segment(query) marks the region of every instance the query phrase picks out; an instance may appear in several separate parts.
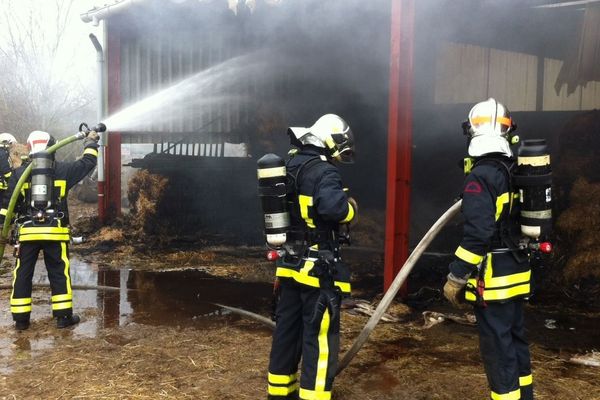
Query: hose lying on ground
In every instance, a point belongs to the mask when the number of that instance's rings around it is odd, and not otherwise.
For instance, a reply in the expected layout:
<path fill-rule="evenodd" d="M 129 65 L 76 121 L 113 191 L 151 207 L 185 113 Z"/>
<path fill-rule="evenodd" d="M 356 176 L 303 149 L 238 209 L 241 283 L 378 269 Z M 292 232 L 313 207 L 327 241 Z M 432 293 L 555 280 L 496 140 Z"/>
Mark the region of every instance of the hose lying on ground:
<path fill-rule="evenodd" d="M 109 286 L 87 285 L 73 285 L 70 287 L 74 290 L 91 290 L 114 291 L 120 291 L 120 288 L 116 287 Z M 51 285 L 44 283 L 38 284 L 33 284 L 33 288 L 49 288 Z M 12 285 L 0 285 L 0 290 L 5 290 L 12 289 Z M 133 289 L 125 289 L 128 290 L 135 290 Z"/>
<path fill-rule="evenodd" d="M 209 303 L 239 315 L 248 317 L 257 321 L 269 327 L 274 328 L 275 326 L 275 322 L 268 318 L 258 314 L 238 308 L 217 303 Z"/>
<path fill-rule="evenodd" d="M 351 347 L 344 355 L 338 366 L 337 375 L 349 364 L 367 340 L 369 336 L 384 314 L 387 310 L 400 288 L 403 284 L 414 266 L 428 246 L 441 230 L 459 211 L 462 201 L 458 201 L 443 214 L 429 230 L 421 240 L 402 267 L 400 271 L 385 294 L 375 311 Z"/>

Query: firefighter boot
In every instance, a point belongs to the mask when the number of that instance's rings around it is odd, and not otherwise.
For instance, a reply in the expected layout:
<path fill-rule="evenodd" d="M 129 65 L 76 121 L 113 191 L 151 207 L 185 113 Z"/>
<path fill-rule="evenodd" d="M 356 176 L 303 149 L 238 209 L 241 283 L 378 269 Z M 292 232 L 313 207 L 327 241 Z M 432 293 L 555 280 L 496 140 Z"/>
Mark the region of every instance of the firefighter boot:
<path fill-rule="evenodd" d="M 80 322 L 80 317 L 76 314 L 72 314 L 74 315 L 61 316 L 57 318 L 57 328 L 61 329 L 64 328 L 74 325 Z"/>
<path fill-rule="evenodd" d="M 28 320 L 19 320 L 15 322 L 15 329 L 21 331 L 28 329 L 30 325 L 30 321 Z"/>

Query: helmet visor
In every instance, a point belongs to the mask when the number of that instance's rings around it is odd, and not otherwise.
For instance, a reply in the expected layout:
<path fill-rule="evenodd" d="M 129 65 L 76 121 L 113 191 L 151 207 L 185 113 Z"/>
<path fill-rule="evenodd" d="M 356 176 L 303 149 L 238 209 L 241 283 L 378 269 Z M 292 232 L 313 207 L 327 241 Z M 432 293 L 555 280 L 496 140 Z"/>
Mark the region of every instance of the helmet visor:
<path fill-rule="evenodd" d="M 344 132 L 332 135 L 332 139 L 333 139 L 336 145 L 337 150 L 339 154 L 336 158 L 341 162 L 346 163 L 354 163 L 354 139 L 353 134 L 349 127 L 344 131 Z"/>

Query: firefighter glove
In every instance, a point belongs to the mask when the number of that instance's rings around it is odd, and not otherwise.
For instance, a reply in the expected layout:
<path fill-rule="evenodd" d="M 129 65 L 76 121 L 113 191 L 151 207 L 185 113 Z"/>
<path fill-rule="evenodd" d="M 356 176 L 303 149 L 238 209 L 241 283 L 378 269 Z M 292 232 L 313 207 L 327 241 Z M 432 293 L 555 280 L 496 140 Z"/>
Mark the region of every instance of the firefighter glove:
<path fill-rule="evenodd" d="M 456 277 L 450 272 L 447 277 L 447 281 L 443 289 L 445 298 L 456 307 L 460 307 L 462 297 L 464 294 L 464 289 L 467 283 L 466 279 Z"/>
<path fill-rule="evenodd" d="M 90 131 L 92 132 L 89 132 L 84 140 L 84 147 L 86 147 L 90 144 L 92 143 L 96 143 L 99 141 L 100 137 L 98 133 L 94 131 Z"/>
<path fill-rule="evenodd" d="M 311 317 L 310 323 L 313 324 L 318 321 L 320 321 L 323 314 L 328 309 L 330 313 L 330 320 L 334 320 L 338 317 L 341 303 L 341 296 L 338 288 L 321 288 L 320 291 L 319 297 L 316 303 L 312 318 Z"/>

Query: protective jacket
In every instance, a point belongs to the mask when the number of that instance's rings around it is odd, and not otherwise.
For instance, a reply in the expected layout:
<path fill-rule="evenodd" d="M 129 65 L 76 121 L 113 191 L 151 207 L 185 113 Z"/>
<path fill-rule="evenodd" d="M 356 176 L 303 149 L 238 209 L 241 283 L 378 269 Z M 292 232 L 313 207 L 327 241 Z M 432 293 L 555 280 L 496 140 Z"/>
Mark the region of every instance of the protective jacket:
<path fill-rule="evenodd" d="M 85 148 L 81 158 L 73 162 L 55 162 L 54 177 L 53 204 L 58 218 L 49 219 L 46 224 L 34 224 L 32 217 L 30 183 L 26 181 L 21 189 L 21 193 L 14 211 L 19 220 L 19 242 L 39 240 L 69 241 L 70 237 L 69 224 L 69 215 L 67 203 L 67 194 L 70 189 L 93 170 L 97 161 L 98 147 L 97 143 L 90 141 Z M 24 164 L 15 170 L 9 181 L 8 188 L 8 194 L 12 192 L 28 164 Z M 5 196 L 0 214 L 6 215 L 10 197 Z"/>
<path fill-rule="evenodd" d="M 456 260 L 450 264 L 450 270 L 455 277 L 469 277 L 465 293 L 466 300 L 472 302 L 501 302 L 516 298 L 529 296 L 531 273 L 526 254 L 518 249 L 518 242 L 520 231 L 518 223 L 519 207 L 519 194 L 513 192 L 511 181 L 511 171 L 513 160 L 502 156 L 488 155 L 477 160 L 471 173 L 466 177 L 463 189 L 462 213 L 465 219 L 463 237 L 460 245 L 455 252 Z"/>
<path fill-rule="evenodd" d="M 341 261 L 338 253 L 339 241 L 339 224 L 351 221 L 356 214 L 344 190 L 338 169 L 327 160 L 323 149 L 311 146 L 303 146 L 301 150 L 288 160 L 287 169 L 292 189 L 288 195 L 291 199 L 291 231 L 288 235 L 288 242 L 292 242 L 298 250 L 278 261 L 276 275 L 281 279 L 281 290 L 276 312 L 276 327 L 274 332 L 269 364 L 268 385 L 268 399 L 273 400 L 301 399 L 306 400 L 321 399 L 326 400 L 331 399 L 339 349 L 340 305 L 340 292 L 350 292 L 349 269 Z M 325 253 L 332 256 L 333 264 L 323 262 Z M 301 374 L 298 378 L 298 364 L 302 360 Z"/>
<path fill-rule="evenodd" d="M 53 218 L 49 218 L 43 223 L 35 222 L 32 217 L 30 185 L 27 181 L 23 186 L 15 209 L 17 217 L 20 248 L 15 269 L 13 273 L 13 289 L 10 300 L 12 316 L 15 321 L 29 321 L 32 307 L 32 277 L 39 252 L 43 251 L 52 293 L 51 300 L 53 317 L 72 316 L 72 295 L 68 249 L 68 243 L 70 239 L 67 194 L 71 188 L 93 170 L 97 160 L 97 143 L 93 141 L 85 142 L 82 157 L 74 162 L 56 162 L 54 169 L 54 182 L 52 206 L 56 211 Z M 26 167 L 24 164 L 15 170 L 9 181 L 9 193 L 13 192 Z M 3 200 L 2 216 L 0 221 L 4 221 L 10 199 L 8 195 Z"/>
<path fill-rule="evenodd" d="M 314 287 L 320 287 L 320 281 L 319 277 L 324 272 L 315 267 L 320 250 L 330 250 L 338 259 L 339 224 L 350 222 L 354 217 L 355 211 L 349 202 L 338 169 L 328 161 L 322 149 L 312 146 L 306 146 L 287 161 L 286 167 L 291 180 L 293 204 L 291 206 L 291 240 L 300 244 L 302 257 L 287 256 L 277 263 L 276 276 L 283 278 L 290 278 L 302 284 Z M 334 284 L 344 293 L 350 293 L 349 271 L 341 265 L 334 277 Z"/>

